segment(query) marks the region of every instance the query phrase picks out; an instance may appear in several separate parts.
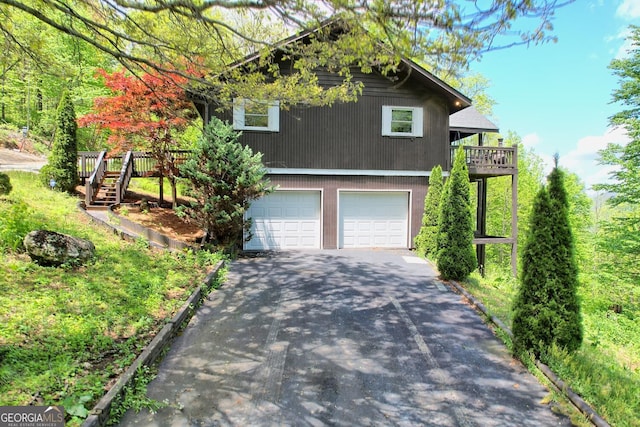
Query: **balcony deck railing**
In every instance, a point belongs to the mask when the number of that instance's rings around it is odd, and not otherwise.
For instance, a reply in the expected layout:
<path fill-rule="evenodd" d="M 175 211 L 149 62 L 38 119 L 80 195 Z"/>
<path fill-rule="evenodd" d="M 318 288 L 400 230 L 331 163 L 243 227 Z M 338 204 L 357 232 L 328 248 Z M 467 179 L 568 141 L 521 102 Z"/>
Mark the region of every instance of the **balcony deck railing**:
<path fill-rule="evenodd" d="M 517 147 L 474 146 L 463 146 L 468 167 L 470 174 L 491 175 L 513 174 L 517 169 Z M 460 147 L 452 146 L 450 151 L 452 160 L 455 155 L 455 151 Z"/>
<path fill-rule="evenodd" d="M 148 152 L 131 152 L 133 163 L 132 177 L 140 177 L 159 176 L 157 165 L 157 160 Z M 79 177 L 85 179 L 91 177 L 96 168 L 98 156 L 102 152 L 94 152 L 82 151 L 78 153 L 78 171 Z M 106 163 L 105 171 L 120 171 L 124 164 L 123 162 L 124 155 L 115 155 L 103 158 Z M 170 156 L 174 166 L 176 166 L 188 160 L 192 154 L 190 150 L 170 150 L 166 156 Z"/>

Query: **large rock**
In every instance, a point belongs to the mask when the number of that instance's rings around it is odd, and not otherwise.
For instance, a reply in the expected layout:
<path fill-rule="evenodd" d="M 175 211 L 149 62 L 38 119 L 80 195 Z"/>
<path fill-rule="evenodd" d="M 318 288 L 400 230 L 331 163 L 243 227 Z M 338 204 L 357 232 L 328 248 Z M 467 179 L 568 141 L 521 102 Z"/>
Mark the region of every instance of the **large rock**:
<path fill-rule="evenodd" d="M 81 264 L 92 258 L 95 254 L 95 246 L 91 241 L 51 231 L 43 230 L 36 230 L 31 232 L 25 237 L 23 242 L 27 252 L 33 260 L 42 265 L 51 266 L 58 266 L 65 263 L 70 262 L 74 264 Z"/>

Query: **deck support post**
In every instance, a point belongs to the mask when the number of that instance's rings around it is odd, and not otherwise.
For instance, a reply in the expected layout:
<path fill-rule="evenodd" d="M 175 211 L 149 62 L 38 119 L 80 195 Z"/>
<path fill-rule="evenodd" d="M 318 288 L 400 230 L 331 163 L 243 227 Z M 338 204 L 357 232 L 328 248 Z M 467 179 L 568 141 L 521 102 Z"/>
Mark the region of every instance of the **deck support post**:
<path fill-rule="evenodd" d="M 513 240 L 511 254 L 511 265 L 513 277 L 517 277 L 517 256 L 518 224 L 518 173 L 517 168 L 512 176 L 512 196 L 511 219 L 511 237 Z M 517 167 L 517 151 L 514 151 L 514 162 Z"/>
<path fill-rule="evenodd" d="M 487 178 L 481 178 L 476 181 L 477 183 L 477 230 L 480 236 L 484 236 L 486 235 L 487 191 Z M 486 253 L 486 249 L 484 244 L 476 244 L 476 253 L 479 271 L 484 278 L 485 273 Z"/>

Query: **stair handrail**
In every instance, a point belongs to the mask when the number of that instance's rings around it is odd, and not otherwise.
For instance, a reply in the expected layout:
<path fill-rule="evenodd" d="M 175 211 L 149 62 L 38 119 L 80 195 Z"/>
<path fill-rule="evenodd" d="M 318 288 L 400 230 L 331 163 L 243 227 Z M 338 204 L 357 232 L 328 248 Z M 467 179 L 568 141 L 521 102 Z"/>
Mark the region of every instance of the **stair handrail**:
<path fill-rule="evenodd" d="M 116 182 L 116 202 L 117 204 L 121 203 L 124 198 L 125 194 L 134 171 L 134 157 L 132 151 L 127 151 L 124 158 L 119 178 Z"/>
<path fill-rule="evenodd" d="M 85 198 L 85 202 L 87 206 L 92 204 L 94 198 L 98 188 L 106 172 L 107 165 L 105 159 L 107 152 L 106 150 L 102 150 L 99 154 L 96 160 L 95 166 L 94 170 L 89 179 L 86 183 L 85 187 L 86 191 Z"/>

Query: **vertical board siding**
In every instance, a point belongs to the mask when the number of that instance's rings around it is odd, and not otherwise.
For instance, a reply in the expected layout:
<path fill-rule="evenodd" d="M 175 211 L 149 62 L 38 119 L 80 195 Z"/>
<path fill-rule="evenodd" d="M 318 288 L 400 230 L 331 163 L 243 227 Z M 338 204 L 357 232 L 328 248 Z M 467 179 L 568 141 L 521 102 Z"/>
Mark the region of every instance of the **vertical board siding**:
<path fill-rule="evenodd" d="M 413 241 L 420 228 L 423 214 L 424 202 L 428 186 L 428 179 L 424 177 L 388 177 L 366 176 L 322 176 L 300 175 L 270 175 L 271 183 L 282 189 L 295 189 L 299 190 L 323 188 L 322 200 L 323 245 L 324 249 L 336 249 L 338 245 L 338 190 L 342 191 L 349 190 L 354 191 L 369 190 L 392 191 L 411 191 L 410 222 L 410 246 L 413 247 Z"/>
<path fill-rule="evenodd" d="M 355 78 L 364 83 L 363 95 L 354 103 L 337 103 L 330 107 L 296 107 L 280 111 L 280 132 L 243 131 L 241 142 L 262 153 L 265 166 L 273 168 L 358 169 L 397 170 L 416 170 L 427 171 L 439 164 L 446 168 L 448 151 L 449 131 L 449 112 L 446 102 L 441 96 L 422 87 L 416 87 L 410 80 L 396 88 L 387 78 L 374 74 L 367 75 L 360 73 Z M 423 137 L 407 138 L 382 136 L 382 105 L 422 107 L 424 109 L 423 126 Z M 325 72 L 320 81 L 327 84 L 336 83 L 336 78 Z M 231 114 L 227 112 L 219 115 L 223 120 L 231 121 Z M 216 108 L 208 108 L 212 115 Z"/>

